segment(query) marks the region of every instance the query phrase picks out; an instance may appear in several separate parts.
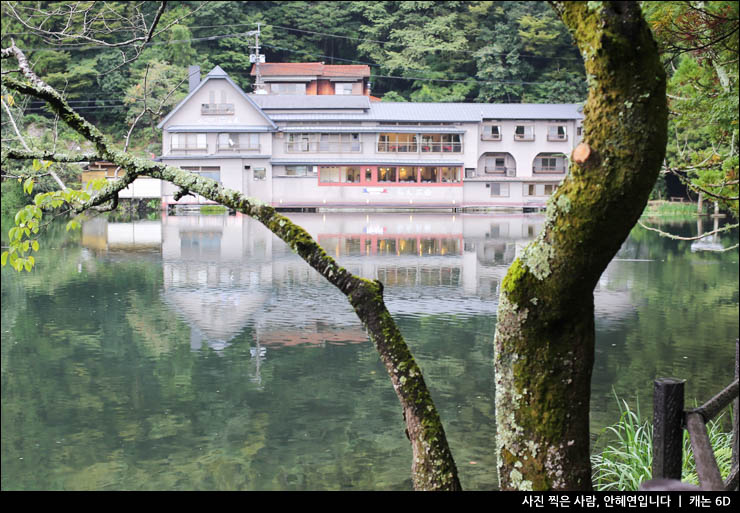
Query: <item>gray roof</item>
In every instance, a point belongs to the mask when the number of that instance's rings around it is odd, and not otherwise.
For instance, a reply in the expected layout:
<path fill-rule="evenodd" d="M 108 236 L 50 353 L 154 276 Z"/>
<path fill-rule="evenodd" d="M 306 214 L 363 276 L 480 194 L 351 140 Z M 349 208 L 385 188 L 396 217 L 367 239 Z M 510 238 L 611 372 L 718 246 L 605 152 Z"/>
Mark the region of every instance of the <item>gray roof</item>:
<path fill-rule="evenodd" d="M 161 129 L 166 123 L 181 107 L 187 103 L 194 94 L 198 91 L 210 80 L 226 80 L 247 102 L 253 106 L 272 128 L 277 128 L 274 123 L 261 109 L 254 101 L 252 95 L 248 95 L 235 83 L 231 79 L 220 66 L 215 66 L 206 76 L 206 78 L 202 81 L 182 100 L 178 104 L 156 127 Z"/>
<path fill-rule="evenodd" d="M 326 109 L 361 109 L 366 110 L 370 108 L 370 102 L 368 96 L 356 95 L 256 95 L 249 95 L 262 109 L 269 110 L 303 110 Z"/>
<path fill-rule="evenodd" d="M 166 128 L 167 132 L 174 133 L 196 132 L 200 133 L 207 132 L 232 133 L 243 132 L 247 133 L 260 132 L 268 132 L 276 130 L 268 126 L 236 125 L 223 124 L 214 126 L 204 125 L 174 125 Z"/>
<path fill-rule="evenodd" d="M 467 122 L 480 123 L 483 119 L 500 120 L 561 120 L 582 119 L 583 115 L 580 104 L 493 104 L 471 103 L 423 103 L 401 102 L 371 102 L 370 107 L 366 114 L 349 113 L 345 114 L 333 113 L 290 113 L 268 114 L 273 121 L 364 121 L 391 122 L 398 121 L 433 122 Z"/>

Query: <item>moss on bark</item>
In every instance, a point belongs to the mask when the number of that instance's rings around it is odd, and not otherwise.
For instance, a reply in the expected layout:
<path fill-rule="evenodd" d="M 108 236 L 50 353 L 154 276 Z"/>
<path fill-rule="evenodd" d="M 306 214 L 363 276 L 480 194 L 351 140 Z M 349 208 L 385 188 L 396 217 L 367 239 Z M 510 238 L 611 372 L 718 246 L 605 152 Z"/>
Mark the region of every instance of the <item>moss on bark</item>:
<path fill-rule="evenodd" d="M 590 88 L 585 108 L 584 141 L 589 147 L 588 157 L 580 163 L 572 163 L 567 178 L 549 201 L 543 232 L 511 266 L 503 282 L 495 340 L 497 443 L 499 454 L 499 477 L 501 489 L 591 489 L 588 426 L 591 373 L 594 349 L 593 288 L 643 210 L 665 153 L 667 118 L 664 73 L 652 37 L 635 2 L 566 2 L 553 5 L 572 33 L 583 55 Z"/>

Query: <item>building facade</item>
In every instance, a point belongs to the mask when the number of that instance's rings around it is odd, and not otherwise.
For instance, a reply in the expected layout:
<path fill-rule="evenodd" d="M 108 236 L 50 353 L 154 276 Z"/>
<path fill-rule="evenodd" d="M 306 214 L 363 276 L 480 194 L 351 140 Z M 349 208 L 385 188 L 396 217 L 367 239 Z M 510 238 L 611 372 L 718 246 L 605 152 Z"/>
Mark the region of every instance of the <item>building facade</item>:
<path fill-rule="evenodd" d="M 263 64 L 261 94 L 245 94 L 218 65 L 201 80 L 192 81 L 190 93 L 158 125 L 163 131 L 162 161 L 215 179 L 224 185 L 279 208 L 432 208 L 456 209 L 499 208 L 540 209 L 567 173 L 569 155 L 580 139 L 582 115 L 577 104 L 502 104 L 377 102 L 370 96 L 367 75 L 355 66 L 344 75 L 327 65 L 308 73 L 305 66 L 291 71 L 290 65 L 282 64 L 274 74 Z M 188 196 L 174 202 L 175 186 L 162 184 L 163 204 L 204 203 L 204 198 Z"/>

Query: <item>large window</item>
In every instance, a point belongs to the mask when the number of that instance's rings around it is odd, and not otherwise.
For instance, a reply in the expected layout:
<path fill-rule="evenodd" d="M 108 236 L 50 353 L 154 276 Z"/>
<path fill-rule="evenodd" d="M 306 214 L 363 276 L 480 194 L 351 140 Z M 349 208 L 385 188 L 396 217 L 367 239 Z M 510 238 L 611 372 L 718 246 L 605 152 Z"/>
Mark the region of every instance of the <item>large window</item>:
<path fill-rule="evenodd" d="M 219 152 L 230 152 L 259 151 L 260 147 L 258 133 L 220 133 L 218 136 L 218 146 L 217 148 Z"/>
<path fill-rule="evenodd" d="M 227 93 L 224 89 L 217 91 L 213 89 L 209 91 L 209 103 L 203 104 L 201 106 L 201 113 L 204 115 L 233 115 L 235 112 L 234 104 L 227 101 Z"/>
<path fill-rule="evenodd" d="M 187 171 L 195 173 L 205 178 L 209 178 L 214 180 L 220 183 L 220 166 L 191 166 L 189 167 L 183 167 L 180 169 Z"/>
<path fill-rule="evenodd" d="M 536 174 L 561 174 L 566 172 L 567 168 L 567 159 L 564 154 L 550 153 L 539 154 L 534 160 L 533 171 Z"/>
<path fill-rule="evenodd" d="M 421 141 L 420 148 L 422 152 L 439 152 L 448 153 L 446 152 L 458 153 L 462 151 L 461 134 L 420 134 Z"/>
<path fill-rule="evenodd" d="M 321 166 L 319 174 L 319 179 L 320 183 L 349 183 L 360 184 L 362 180 L 362 169 L 358 166 Z"/>
<path fill-rule="evenodd" d="M 380 133 L 378 140 L 378 152 L 396 152 L 400 153 L 413 152 L 418 152 L 416 134 L 394 133 Z"/>
<path fill-rule="evenodd" d="M 176 133 L 171 135 L 171 152 L 174 153 L 184 154 L 193 153 L 207 153 L 206 133 Z"/>
<path fill-rule="evenodd" d="M 359 133 L 343 133 L 339 134 L 321 133 L 290 133 L 287 138 L 286 145 L 286 153 L 316 152 L 341 153 L 346 152 L 360 152 L 362 149 Z"/>
<path fill-rule="evenodd" d="M 321 166 L 319 170 L 319 183 L 326 184 L 385 185 L 389 184 L 408 185 L 440 184 L 449 183 L 461 183 L 461 171 L 460 167 L 424 166 Z"/>

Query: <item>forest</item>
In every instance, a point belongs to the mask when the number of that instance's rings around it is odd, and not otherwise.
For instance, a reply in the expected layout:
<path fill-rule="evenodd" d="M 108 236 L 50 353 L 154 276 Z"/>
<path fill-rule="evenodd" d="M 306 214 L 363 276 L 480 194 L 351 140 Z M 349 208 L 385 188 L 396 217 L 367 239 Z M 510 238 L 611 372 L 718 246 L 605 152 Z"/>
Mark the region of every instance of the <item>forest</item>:
<path fill-rule="evenodd" d="M 565 103 L 586 101 L 587 85 L 582 59 L 567 29 L 547 2 L 425 1 L 342 2 L 169 2 L 159 21 L 160 32 L 148 43 L 113 46 L 128 41 L 137 28 L 128 19 L 155 17 L 159 2 L 108 2 L 97 16 L 111 18 L 98 28 L 91 22 L 91 33 L 101 32 L 100 41 L 66 38 L 55 32 L 65 27 L 68 2 L 4 2 L 2 6 L 2 47 L 13 41 L 24 50 L 38 75 L 50 85 L 62 91 L 73 107 L 115 140 L 123 141 L 132 123 L 146 107 L 166 114 L 187 92 L 187 66 L 198 64 L 203 71 L 219 65 L 247 92 L 252 91 L 249 56 L 255 38 L 246 34 L 260 27 L 260 50 L 269 62 L 324 62 L 332 64 L 369 64 L 373 95 L 385 101 L 437 102 Z M 653 196 L 660 199 L 669 195 L 664 181 L 680 185 L 692 179 L 696 186 L 716 186 L 704 195 L 721 201 L 723 208 L 736 211 L 722 198 L 737 197 L 738 95 L 738 8 L 735 2 L 643 2 L 644 12 L 660 45 L 664 65 L 670 76 L 668 96 L 671 107 L 671 134 L 665 168 Z M 14 97 L 3 87 L 5 101 L 22 128 L 45 142 L 58 131 L 74 143 L 76 136 L 58 123 L 42 100 Z M 133 152 L 145 156 L 157 155 L 161 145 L 156 116 L 147 113 L 141 117 L 129 143 Z M 5 142 L 17 138 L 3 112 L 2 136 Z M 79 169 L 75 166 L 61 166 L 59 172 L 74 182 Z M 47 179 L 40 187 L 55 187 Z M 695 200 L 699 190 L 689 196 Z"/>

